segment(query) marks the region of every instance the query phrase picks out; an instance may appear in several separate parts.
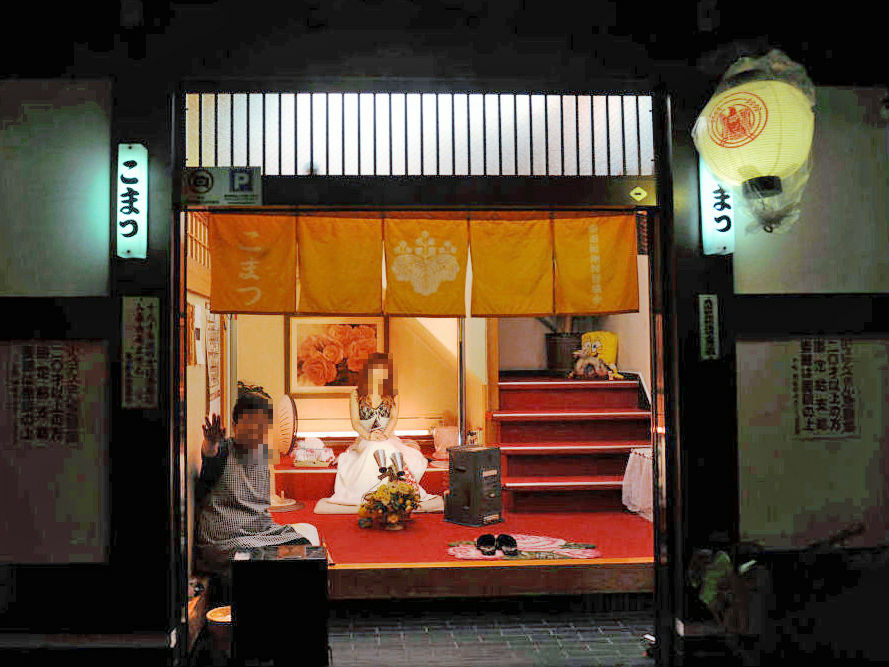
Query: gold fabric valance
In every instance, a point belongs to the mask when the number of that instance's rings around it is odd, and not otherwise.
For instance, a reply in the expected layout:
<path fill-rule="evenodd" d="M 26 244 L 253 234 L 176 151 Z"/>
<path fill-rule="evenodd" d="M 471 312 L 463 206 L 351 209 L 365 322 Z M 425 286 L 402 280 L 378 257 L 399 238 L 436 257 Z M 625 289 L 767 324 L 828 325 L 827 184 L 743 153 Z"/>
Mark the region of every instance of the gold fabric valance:
<path fill-rule="evenodd" d="M 327 314 L 380 315 L 382 306 L 382 216 L 378 213 L 372 214 L 350 213 L 348 214 L 300 215 L 296 220 L 299 261 L 299 300 L 297 311 L 303 314 Z"/>
<path fill-rule="evenodd" d="M 594 215 L 587 213 L 556 213 L 553 219 L 555 278 L 555 309 L 558 313 L 573 314 L 617 313 L 639 311 L 638 292 L 636 232 L 635 216 L 629 215 Z"/>
<path fill-rule="evenodd" d="M 292 216 L 266 215 L 235 215 L 211 216 L 209 222 L 209 241 L 211 257 L 211 283 L 210 306 L 212 312 L 282 313 L 296 308 L 296 243 Z"/>
<path fill-rule="evenodd" d="M 471 214 L 470 219 L 470 241 L 473 277 L 471 312 L 473 316 L 496 316 L 549 315 L 553 313 L 553 285 L 552 230 L 550 214 L 542 212 L 486 212 Z"/>
<path fill-rule="evenodd" d="M 465 287 L 469 238 L 466 213 L 418 212 L 414 213 L 386 213 L 384 225 L 386 268 L 386 283 L 384 313 L 392 315 L 439 316 L 465 316 Z"/>
<path fill-rule="evenodd" d="M 398 315 L 428 317 L 457 317 L 465 315 L 466 279 L 471 261 L 471 315 L 482 317 L 565 314 L 588 315 L 639 311 L 635 214 L 629 213 L 560 212 L 463 212 L 312 213 L 295 216 L 211 214 L 209 219 L 211 266 L 211 309 L 215 312 L 288 313 L 302 315 Z"/>

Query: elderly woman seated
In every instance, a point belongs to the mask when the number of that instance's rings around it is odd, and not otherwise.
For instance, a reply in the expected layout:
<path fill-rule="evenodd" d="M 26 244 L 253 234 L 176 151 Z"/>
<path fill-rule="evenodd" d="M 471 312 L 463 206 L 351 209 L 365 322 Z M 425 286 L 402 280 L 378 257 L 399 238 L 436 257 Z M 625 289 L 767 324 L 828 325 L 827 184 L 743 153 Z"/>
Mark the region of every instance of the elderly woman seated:
<path fill-rule="evenodd" d="M 217 590 L 211 593 L 211 602 L 216 603 L 230 598 L 230 560 L 236 550 L 247 548 L 289 544 L 318 544 L 317 530 L 311 524 L 278 525 L 272 519 L 270 513 L 270 477 L 268 463 L 268 435 L 273 416 L 272 404 L 262 394 L 247 392 L 238 398 L 232 414 L 233 437 L 226 438 L 218 414 L 208 418 L 203 426 L 202 465 L 196 489 L 196 497 L 199 513 L 197 528 L 195 570 L 216 576 Z"/>
<path fill-rule="evenodd" d="M 398 414 L 398 405 L 390 355 L 376 352 L 370 356 L 358 384 L 350 398 L 351 422 L 358 436 L 354 443 L 338 457 L 334 493 L 330 498 L 319 500 L 315 508 L 316 513 L 356 513 L 366 493 L 371 492 L 381 483 L 379 465 L 374 454 L 382 450 L 388 462 L 396 451 L 402 454 L 405 466 L 405 478 L 420 490 L 420 511 L 443 511 L 442 497 L 428 493 L 418 484 L 429 463 L 419 450 L 402 442 L 394 433 Z"/>

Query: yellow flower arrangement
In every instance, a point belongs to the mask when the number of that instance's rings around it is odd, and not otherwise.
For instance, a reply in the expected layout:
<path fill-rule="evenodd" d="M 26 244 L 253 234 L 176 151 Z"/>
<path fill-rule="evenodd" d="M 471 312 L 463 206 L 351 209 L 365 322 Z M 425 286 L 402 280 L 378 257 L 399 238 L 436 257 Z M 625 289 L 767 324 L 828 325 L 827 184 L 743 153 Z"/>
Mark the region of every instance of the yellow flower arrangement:
<path fill-rule="evenodd" d="M 419 505 L 419 493 L 417 488 L 408 482 L 400 480 L 383 483 L 375 490 L 365 495 L 363 504 L 359 508 L 358 513 L 359 517 L 358 522 L 360 527 L 370 527 L 374 524 L 390 528 L 401 525 Z"/>

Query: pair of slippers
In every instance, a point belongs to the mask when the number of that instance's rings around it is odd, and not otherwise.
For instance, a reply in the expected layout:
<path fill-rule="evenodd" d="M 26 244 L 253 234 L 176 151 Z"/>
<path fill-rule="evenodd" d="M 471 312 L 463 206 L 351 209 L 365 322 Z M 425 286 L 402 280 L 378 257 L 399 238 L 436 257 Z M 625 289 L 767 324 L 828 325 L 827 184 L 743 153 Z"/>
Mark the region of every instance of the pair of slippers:
<path fill-rule="evenodd" d="M 483 555 L 490 556 L 494 555 L 498 549 L 506 556 L 517 556 L 518 552 L 516 540 L 511 535 L 505 534 L 501 534 L 496 537 L 491 534 L 483 534 L 476 539 L 475 546 Z"/>

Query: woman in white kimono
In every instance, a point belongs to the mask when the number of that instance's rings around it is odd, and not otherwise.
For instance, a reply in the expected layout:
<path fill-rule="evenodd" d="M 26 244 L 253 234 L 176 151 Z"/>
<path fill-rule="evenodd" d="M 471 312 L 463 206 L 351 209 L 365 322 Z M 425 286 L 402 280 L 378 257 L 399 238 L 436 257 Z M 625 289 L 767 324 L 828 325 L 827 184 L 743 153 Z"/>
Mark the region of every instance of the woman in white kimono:
<path fill-rule="evenodd" d="M 385 451 L 387 466 L 391 461 L 392 454 L 399 451 L 403 456 L 406 479 L 418 487 L 421 499 L 420 511 L 443 511 L 443 500 L 440 496 L 427 493 L 419 484 L 428 464 L 426 458 L 416 447 L 405 444 L 394 435 L 398 412 L 398 405 L 393 376 L 391 358 L 386 353 L 374 353 L 368 359 L 356 389 L 350 397 L 350 414 L 353 427 L 358 434 L 356 441 L 338 457 L 334 494 L 330 498 L 320 500 L 315 509 L 316 513 L 356 511 L 362 503 L 364 495 L 383 483 L 374 453 L 380 450 Z"/>

